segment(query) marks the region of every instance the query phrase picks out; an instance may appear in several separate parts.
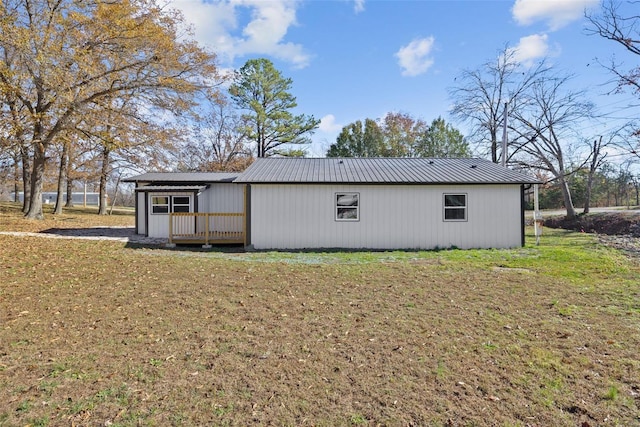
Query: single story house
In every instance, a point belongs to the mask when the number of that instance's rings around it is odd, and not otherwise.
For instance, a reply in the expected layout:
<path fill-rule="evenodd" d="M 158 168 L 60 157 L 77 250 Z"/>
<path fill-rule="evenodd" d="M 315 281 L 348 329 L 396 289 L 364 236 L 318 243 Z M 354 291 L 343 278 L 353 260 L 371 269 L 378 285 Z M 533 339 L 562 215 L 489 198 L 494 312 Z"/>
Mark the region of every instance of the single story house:
<path fill-rule="evenodd" d="M 259 158 L 241 174 L 204 173 L 188 174 L 161 173 L 140 175 L 126 180 L 136 183 L 136 231 L 149 236 L 166 237 L 173 243 L 192 243 L 206 240 L 205 244 L 228 242 L 242 243 L 249 249 L 400 249 L 471 248 L 509 248 L 524 245 L 524 194 L 527 187 L 540 182 L 533 177 L 481 159 L 409 158 Z"/>
<path fill-rule="evenodd" d="M 198 173 L 147 173 L 122 180 L 126 182 L 132 182 L 136 184 L 135 208 L 136 216 L 135 227 L 136 233 L 151 237 L 170 238 L 170 214 L 187 213 L 185 214 L 204 213 L 244 214 L 244 186 L 234 185 L 233 181 L 240 175 L 236 173 Z"/>

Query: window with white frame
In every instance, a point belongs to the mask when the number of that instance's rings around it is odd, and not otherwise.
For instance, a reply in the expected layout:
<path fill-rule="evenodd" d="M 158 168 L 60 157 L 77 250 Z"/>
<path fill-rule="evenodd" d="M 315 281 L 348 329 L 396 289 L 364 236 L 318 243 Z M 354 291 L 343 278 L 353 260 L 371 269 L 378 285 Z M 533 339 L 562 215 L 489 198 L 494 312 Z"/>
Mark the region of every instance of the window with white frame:
<path fill-rule="evenodd" d="M 167 214 L 171 212 L 177 213 L 182 212 L 191 212 L 191 196 L 151 196 L 151 214 Z"/>
<path fill-rule="evenodd" d="M 359 221 L 359 193 L 335 193 L 335 217 L 336 221 Z"/>
<path fill-rule="evenodd" d="M 169 196 L 151 196 L 152 214 L 167 214 L 169 211 L 169 200 L 170 200 Z"/>
<path fill-rule="evenodd" d="M 172 196 L 172 212 L 177 212 L 186 213 L 190 212 L 190 196 Z"/>
<path fill-rule="evenodd" d="M 444 194 L 444 221 L 467 221 L 467 194 Z"/>

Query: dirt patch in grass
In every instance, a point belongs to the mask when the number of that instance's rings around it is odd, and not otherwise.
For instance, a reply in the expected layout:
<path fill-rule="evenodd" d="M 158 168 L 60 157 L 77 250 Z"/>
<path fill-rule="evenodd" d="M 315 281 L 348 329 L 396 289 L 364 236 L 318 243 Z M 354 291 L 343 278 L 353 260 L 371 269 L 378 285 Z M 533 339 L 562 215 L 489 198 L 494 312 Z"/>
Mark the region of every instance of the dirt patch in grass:
<path fill-rule="evenodd" d="M 577 234 L 560 243 L 547 236 L 540 247 L 508 251 L 450 251 L 414 253 L 408 258 L 361 254 L 361 263 L 278 262 L 275 254 L 264 254 L 266 261 L 236 261 L 205 256 L 181 256 L 171 251 L 126 249 L 121 243 L 0 236 L 0 425 L 441 425 L 520 425 L 524 426 L 629 425 L 640 424 L 640 298 L 637 279 L 640 271 L 615 252 L 599 246 L 587 236 Z M 297 254 L 318 259 L 323 255 Z M 573 264 L 562 261 L 564 252 Z"/>
<path fill-rule="evenodd" d="M 544 223 L 545 227 L 560 228 L 570 230 L 610 235 L 631 235 L 636 237 L 640 237 L 640 211 L 636 212 L 606 212 L 582 215 L 579 215 L 572 219 L 568 219 L 563 216 L 554 217 L 546 219 Z"/>

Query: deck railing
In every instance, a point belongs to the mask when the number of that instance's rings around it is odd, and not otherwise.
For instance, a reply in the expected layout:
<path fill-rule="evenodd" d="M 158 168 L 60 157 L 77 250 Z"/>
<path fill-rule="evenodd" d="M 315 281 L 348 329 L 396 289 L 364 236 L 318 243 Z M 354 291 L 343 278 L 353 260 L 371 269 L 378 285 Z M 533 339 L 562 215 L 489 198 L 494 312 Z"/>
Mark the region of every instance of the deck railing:
<path fill-rule="evenodd" d="M 169 244 L 182 243 L 200 243 L 205 245 L 227 243 L 245 243 L 245 217 L 243 213 L 170 213 L 169 218 Z"/>

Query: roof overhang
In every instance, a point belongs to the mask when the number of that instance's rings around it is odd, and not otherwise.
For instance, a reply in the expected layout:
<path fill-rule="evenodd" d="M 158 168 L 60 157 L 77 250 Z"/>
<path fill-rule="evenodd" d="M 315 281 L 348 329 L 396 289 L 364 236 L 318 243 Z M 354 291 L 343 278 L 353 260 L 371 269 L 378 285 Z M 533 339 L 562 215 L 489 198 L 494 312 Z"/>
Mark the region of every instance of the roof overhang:
<path fill-rule="evenodd" d="M 208 185 L 168 185 L 154 186 L 150 185 L 148 186 L 144 186 L 136 187 L 135 190 L 137 192 L 200 192 L 208 188 Z"/>
<path fill-rule="evenodd" d="M 200 184 L 203 185 L 213 183 L 232 183 L 239 175 L 239 173 L 209 172 L 195 172 L 191 173 L 167 172 L 151 172 L 122 179 L 122 182 L 135 183 L 146 183 L 158 185 L 196 185 Z"/>

